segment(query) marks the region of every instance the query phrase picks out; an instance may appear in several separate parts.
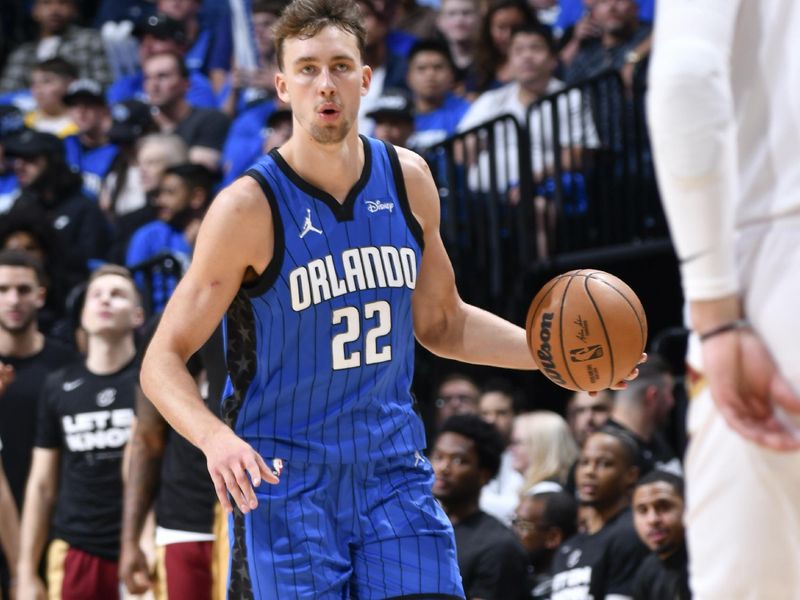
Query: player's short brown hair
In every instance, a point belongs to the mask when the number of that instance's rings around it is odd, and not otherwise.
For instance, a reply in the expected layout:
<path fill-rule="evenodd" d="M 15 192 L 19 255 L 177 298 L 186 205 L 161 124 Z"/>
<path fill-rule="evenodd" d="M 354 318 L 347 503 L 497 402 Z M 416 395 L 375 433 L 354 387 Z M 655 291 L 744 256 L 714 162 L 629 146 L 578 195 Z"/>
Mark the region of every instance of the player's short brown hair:
<path fill-rule="evenodd" d="M 276 57 L 279 68 L 283 70 L 283 42 L 289 38 L 297 38 L 306 39 L 312 37 L 325 27 L 332 26 L 340 29 L 355 36 L 362 61 L 365 59 L 366 39 L 366 30 L 363 24 L 359 8 L 354 0 L 293 0 L 284 10 L 274 28 L 274 39 L 276 50 Z"/>

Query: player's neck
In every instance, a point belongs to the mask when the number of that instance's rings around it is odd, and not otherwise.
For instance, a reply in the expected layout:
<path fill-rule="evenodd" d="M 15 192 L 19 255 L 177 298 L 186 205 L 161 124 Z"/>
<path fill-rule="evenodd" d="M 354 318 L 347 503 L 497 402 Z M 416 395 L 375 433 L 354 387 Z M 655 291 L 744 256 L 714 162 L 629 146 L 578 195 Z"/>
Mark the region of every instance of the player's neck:
<path fill-rule="evenodd" d="M 363 144 L 354 128 L 341 143 L 333 144 L 320 144 L 302 130 L 281 147 L 279 152 L 293 170 L 305 181 L 329 193 L 341 203 L 352 188 L 361 177 L 365 160 Z"/>
<path fill-rule="evenodd" d="M 88 350 L 86 360 L 86 367 L 92 373 L 98 375 L 108 375 L 116 372 L 132 361 L 136 354 L 133 332 L 121 336 L 100 334 L 88 336 Z"/>
<path fill-rule="evenodd" d="M 0 355 L 7 357 L 20 358 L 27 358 L 35 355 L 41 351 L 44 346 L 45 337 L 38 330 L 37 322 L 33 321 L 23 332 L 12 333 L 0 328 Z"/>

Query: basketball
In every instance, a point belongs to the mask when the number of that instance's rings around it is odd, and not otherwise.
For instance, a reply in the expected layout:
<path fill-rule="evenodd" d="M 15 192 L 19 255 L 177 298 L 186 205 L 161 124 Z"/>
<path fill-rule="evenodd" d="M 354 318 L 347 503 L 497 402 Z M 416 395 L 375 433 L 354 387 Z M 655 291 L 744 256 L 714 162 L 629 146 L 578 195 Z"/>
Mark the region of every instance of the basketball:
<path fill-rule="evenodd" d="M 646 345 L 647 333 L 646 317 L 640 301 L 631 288 L 620 279 L 606 272 L 588 269 L 569 271 L 554 278 L 545 284 L 530 304 L 526 321 L 527 342 L 537 366 L 546 377 L 558 385 L 574 391 L 597 391 L 608 388 L 624 379 L 638 363 Z"/>

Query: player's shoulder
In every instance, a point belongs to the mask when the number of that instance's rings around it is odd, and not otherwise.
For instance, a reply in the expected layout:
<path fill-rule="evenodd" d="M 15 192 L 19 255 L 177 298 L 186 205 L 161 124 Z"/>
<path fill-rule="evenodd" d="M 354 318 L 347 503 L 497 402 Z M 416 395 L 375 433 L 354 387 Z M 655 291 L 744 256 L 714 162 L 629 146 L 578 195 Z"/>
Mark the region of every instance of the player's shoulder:
<path fill-rule="evenodd" d="M 399 162 L 403 172 L 404 177 L 408 183 L 409 179 L 430 177 L 430 169 L 427 162 L 420 155 L 413 151 L 399 146 L 393 146 L 397 154 Z"/>
<path fill-rule="evenodd" d="M 426 222 L 438 224 L 439 197 L 428 163 L 418 154 L 410 150 L 400 147 L 396 147 L 398 158 L 400 165 L 409 203 L 413 213 L 420 223 L 424 231 Z"/>
<path fill-rule="evenodd" d="M 260 183 L 255 178 L 243 175 L 221 190 L 211 205 L 208 212 L 209 217 L 214 218 L 226 217 L 247 222 L 256 214 L 268 214 L 268 206 L 265 195 Z"/>

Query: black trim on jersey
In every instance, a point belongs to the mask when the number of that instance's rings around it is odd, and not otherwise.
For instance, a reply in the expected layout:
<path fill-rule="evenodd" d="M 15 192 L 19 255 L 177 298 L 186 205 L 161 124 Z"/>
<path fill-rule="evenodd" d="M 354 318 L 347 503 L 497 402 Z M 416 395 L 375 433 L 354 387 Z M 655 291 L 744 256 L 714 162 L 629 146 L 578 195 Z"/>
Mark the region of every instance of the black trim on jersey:
<path fill-rule="evenodd" d="M 384 141 L 391 165 L 399 202 L 408 227 L 423 252 L 424 250 L 424 237 L 422 228 L 411 210 L 408 198 L 404 179 L 402 169 L 397 152 L 394 146 Z"/>
<path fill-rule="evenodd" d="M 227 598 L 233 600 L 254 600 L 247 558 L 247 549 L 245 543 L 245 529 L 244 516 L 234 504 L 233 521 L 233 530 L 234 542 L 231 550 L 229 580 L 228 581 Z"/>
<path fill-rule="evenodd" d="M 363 136 L 359 136 L 363 144 L 365 161 L 360 178 L 350 190 L 343 203 L 339 203 L 332 195 L 308 182 L 298 175 L 286 161 L 275 147 L 269 154 L 284 174 L 291 182 L 305 193 L 321 201 L 329 207 L 338 222 L 353 220 L 353 209 L 356 198 L 367 184 L 371 175 L 372 159 L 372 151 L 369 141 Z"/>
<path fill-rule="evenodd" d="M 270 206 L 273 222 L 273 234 L 274 242 L 272 259 L 262 273 L 254 281 L 241 285 L 242 290 L 250 297 L 260 296 L 274 284 L 280 274 L 285 254 L 285 243 L 283 223 L 274 193 L 269 184 L 262 174 L 254 169 L 249 169 L 243 174 L 253 178 L 260 186 Z"/>

